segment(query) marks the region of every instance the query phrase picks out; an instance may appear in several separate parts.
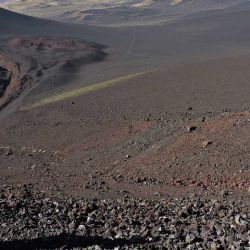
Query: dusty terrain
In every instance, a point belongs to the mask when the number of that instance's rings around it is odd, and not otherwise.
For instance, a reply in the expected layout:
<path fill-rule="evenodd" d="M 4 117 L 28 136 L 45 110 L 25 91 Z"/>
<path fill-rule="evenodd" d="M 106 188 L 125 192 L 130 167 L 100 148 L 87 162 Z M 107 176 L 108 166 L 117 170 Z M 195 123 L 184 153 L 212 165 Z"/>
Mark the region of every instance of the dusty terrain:
<path fill-rule="evenodd" d="M 196 118 L 188 114 L 180 121 L 171 120 L 164 118 L 157 120 L 145 117 L 145 120 L 133 121 L 123 121 L 110 123 L 97 129 L 93 129 L 86 134 L 81 119 L 77 121 L 70 120 L 66 123 L 60 122 L 45 122 L 39 121 L 31 125 L 29 120 L 22 128 L 22 142 L 16 147 L 8 144 L 1 147 L 1 161 L 2 170 L 1 181 L 8 184 L 23 183 L 31 183 L 40 189 L 50 194 L 58 192 L 69 197 L 78 196 L 103 198 L 108 197 L 121 197 L 124 193 L 139 197 L 172 197 L 187 195 L 193 193 L 201 193 L 205 196 L 221 196 L 224 192 L 236 197 L 249 197 L 249 166 L 248 153 L 249 147 L 248 143 L 249 139 L 248 131 L 250 116 L 248 112 L 238 113 L 225 112 L 220 115 L 209 115 Z M 18 125 L 12 125 L 9 133 L 14 136 L 18 136 Z M 58 138 L 63 126 L 65 133 L 71 133 L 71 138 Z M 42 126 L 38 124 L 44 124 L 45 129 L 43 134 L 35 135 L 36 128 Z M 31 134 L 27 140 L 27 129 Z M 46 142 L 50 147 L 44 147 Z M 189 132 L 190 128 L 195 130 Z"/>
<path fill-rule="evenodd" d="M 52 241 L 57 243 L 52 247 L 77 248 L 153 248 L 158 245 L 173 249 L 197 249 L 249 249 L 249 232 L 250 171 L 249 166 L 250 107 L 249 94 L 250 65 L 249 30 L 250 12 L 247 1 L 241 4 L 236 7 L 198 14 L 172 23 L 152 26 L 106 27 L 62 23 L 25 16 L 0 9 L 1 37 L 0 99 L 5 107 L 0 111 L 0 180 L 1 192 L 0 207 L 1 213 L 0 246 L 4 249 L 47 248 Z M 128 217 L 125 227 L 120 220 Z M 159 223 L 159 217 L 166 218 Z M 28 83 L 21 80 L 24 76 Z"/>

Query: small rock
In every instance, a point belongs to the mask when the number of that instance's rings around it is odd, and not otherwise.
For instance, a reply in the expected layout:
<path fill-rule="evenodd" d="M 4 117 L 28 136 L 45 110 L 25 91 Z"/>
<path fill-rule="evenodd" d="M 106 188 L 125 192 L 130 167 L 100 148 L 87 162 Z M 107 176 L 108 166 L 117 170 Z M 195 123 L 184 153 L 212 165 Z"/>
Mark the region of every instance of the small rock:
<path fill-rule="evenodd" d="M 190 133 L 196 130 L 197 128 L 197 126 L 188 126 L 187 129 L 188 133 Z"/>
<path fill-rule="evenodd" d="M 118 231 L 115 237 L 116 239 L 120 239 L 125 237 L 124 236 L 122 232 L 120 231 Z"/>
<path fill-rule="evenodd" d="M 202 144 L 202 148 L 206 148 L 207 146 L 212 144 L 212 141 L 204 141 Z"/>
<path fill-rule="evenodd" d="M 87 230 L 85 229 L 87 228 L 83 225 L 79 225 L 78 230 L 83 231 Z"/>
<path fill-rule="evenodd" d="M 224 197 L 229 195 L 231 193 L 227 190 L 222 190 L 221 193 L 222 196 Z"/>
<path fill-rule="evenodd" d="M 68 225 L 70 232 L 74 231 L 75 229 L 75 223 L 71 222 L 73 223 L 71 223 Z"/>

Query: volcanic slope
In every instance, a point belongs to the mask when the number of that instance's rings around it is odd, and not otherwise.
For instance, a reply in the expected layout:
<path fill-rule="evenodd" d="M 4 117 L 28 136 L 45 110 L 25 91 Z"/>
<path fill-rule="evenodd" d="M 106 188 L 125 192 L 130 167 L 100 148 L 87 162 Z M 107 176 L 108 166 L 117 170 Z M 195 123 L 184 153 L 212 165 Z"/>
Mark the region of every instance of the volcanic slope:
<path fill-rule="evenodd" d="M 84 66 L 77 71 L 67 83 L 49 80 L 29 93 L 22 104 L 14 106 L 20 109 L 1 120 L 2 128 L 1 132 L 2 154 L 1 162 L 2 170 L 1 182 L 11 184 L 29 181 L 50 193 L 59 192 L 69 195 L 81 195 L 103 197 L 120 196 L 119 189 L 136 195 L 151 196 L 153 192 L 166 193 L 171 196 L 178 194 L 185 195 L 187 191 L 200 192 L 209 195 L 217 195 L 225 189 L 231 189 L 235 195 L 247 195 L 249 184 L 249 172 L 247 158 L 247 142 L 232 159 L 232 154 L 217 155 L 218 159 L 213 163 L 216 152 L 233 152 L 235 146 L 231 143 L 233 139 L 242 143 L 247 134 L 248 114 L 244 112 L 249 110 L 249 69 L 249 34 L 248 29 L 249 11 L 235 11 L 231 13 L 217 13 L 210 16 L 200 16 L 170 25 L 157 26 L 153 31 L 148 27 L 140 28 L 102 28 L 87 26 L 62 24 L 16 15 L 19 35 L 23 36 L 39 34 L 46 31 L 46 36 L 51 35 L 62 37 L 68 28 L 68 35 L 107 45 L 108 58 L 101 62 Z M 215 191 L 208 180 L 203 179 L 200 175 L 214 175 L 214 182 L 219 183 Z M 228 126 L 233 137 L 227 137 L 220 133 L 221 127 Z M 196 173 L 196 180 L 185 174 L 181 167 L 188 167 L 190 173 Z M 13 37 L 13 31 L 8 26 L 8 19 L 5 17 L 6 34 Z M 236 173 L 235 179 L 225 182 L 227 170 L 232 177 Z M 154 177 L 150 178 L 151 168 L 156 169 Z M 87 189 L 81 188 L 82 183 L 86 183 Z M 149 184 L 150 188 L 145 189 L 144 183 Z M 3 11 L 10 16 L 15 14 Z M 205 165 L 199 166 L 202 161 Z M 186 152 L 183 157 L 181 152 Z"/>
<path fill-rule="evenodd" d="M 78 41 L 82 39 L 107 46 L 105 51 L 108 55 L 104 60 L 80 66 L 66 77 L 51 76 L 1 111 L 0 182 L 1 191 L 0 244 L 3 249 L 50 248 L 53 240 L 53 248 L 94 247 L 119 247 L 123 249 L 165 246 L 170 249 L 181 248 L 222 249 L 249 248 L 249 196 L 250 164 L 249 123 L 250 119 L 249 84 L 250 47 L 249 10 L 233 10 L 229 13 L 221 11 L 207 15 L 200 15 L 170 24 L 152 27 L 106 28 L 65 24 L 27 17 L 1 10 L 0 24 L 3 28 L 1 35 L 2 41 L 20 42 L 25 45 L 23 51 L 33 43 L 35 49 L 40 38 L 43 45 L 59 47 L 58 41 Z M 0 67 L 3 80 L 8 81 L 7 71 Z M 78 49 L 83 44 L 74 43 Z M 3 84 L 2 92 L 7 84 Z"/>
<path fill-rule="evenodd" d="M 249 29 L 247 25 L 249 21 L 249 10 L 239 10 L 235 9 L 230 13 L 225 13 L 219 11 L 208 16 L 198 16 L 171 24 L 166 24 L 161 26 L 149 27 L 103 28 L 92 26 L 72 25 L 53 23 L 50 24 L 51 30 L 46 34 L 52 34 L 52 30 L 59 36 L 63 36 L 61 29 L 69 29 L 68 35 L 96 42 L 107 46 L 104 52 L 108 53 L 108 57 L 102 63 L 85 65 L 77 71 L 73 78 L 68 85 L 69 81 L 61 82 L 48 82 L 39 86 L 26 100 L 28 105 L 47 97 L 48 93 L 52 94 L 67 90 L 84 87 L 90 85 L 100 83 L 134 74 L 150 71 L 173 64 L 179 64 L 197 61 L 243 55 L 249 53 Z"/>
<path fill-rule="evenodd" d="M 104 46 L 86 41 L 82 39 L 69 37 L 64 38 L 56 36 L 51 33 L 40 33 L 39 29 L 43 27 L 44 32 L 48 30 L 45 26 L 52 24 L 55 30 L 59 25 L 55 23 L 20 15 L 1 9 L 0 16 L 3 33 L 0 42 L 1 50 L 0 54 L 1 76 L 1 88 L 0 109 L 2 109 L 11 102 L 21 95 L 34 87 L 56 78 L 71 79 L 72 75 L 80 65 L 84 65 L 102 60 L 105 56 L 103 50 Z"/>

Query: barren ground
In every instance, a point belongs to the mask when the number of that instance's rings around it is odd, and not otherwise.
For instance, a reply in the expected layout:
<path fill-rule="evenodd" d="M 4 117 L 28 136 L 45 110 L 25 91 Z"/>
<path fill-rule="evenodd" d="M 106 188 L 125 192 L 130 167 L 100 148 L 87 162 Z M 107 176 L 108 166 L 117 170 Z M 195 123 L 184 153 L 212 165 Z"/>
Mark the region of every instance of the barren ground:
<path fill-rule="evenodd" d="M 216 11 L 207 15 L 201 14 L 178 21 L 174 26 L 167 24 L 151 27 L 108 28 L 92 26 L 65 24 L 23 16 L 0 9 L 0 22 L 2 26 L 0 64 L 0 104 L 2 109 L 0 115 L 0 182 L 1 192 L 0 209 L 3 214 L 1 218 L 0 245 L 7 249 L 39 246 L 47 248 L 51 241 L 59 240 L 55 247 L 88 247 L 92 249 L 97 245 L 102 247 L 128 249 L 137 246 L 141 248 L 163 245 L 170 249 L 180 248 L 225 249 L 234 249 L 238 247 L 249 247 L 250 154 L 250 103 L 249 99 L 250 85 L 249 10 L 238 7 L 228 12 Z M 129 227 L 120 224 L 121 215 L 129 218 L 127 222 Z M 159 227 L 159 217 L 164 219 Z"/>

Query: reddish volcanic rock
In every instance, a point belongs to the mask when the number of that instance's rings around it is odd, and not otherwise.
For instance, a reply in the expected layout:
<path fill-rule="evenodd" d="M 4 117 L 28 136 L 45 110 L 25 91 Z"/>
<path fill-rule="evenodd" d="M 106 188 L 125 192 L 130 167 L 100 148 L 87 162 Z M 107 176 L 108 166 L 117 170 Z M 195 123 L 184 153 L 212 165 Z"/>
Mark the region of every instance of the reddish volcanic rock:
<path fill-rule="evenodd" d="M 5 83 L 4 91 L 3 91 L 0 83 L 0 89 L 1 93 L 0 100 L 0 110 L 19 95 L 25 89 L 39 83 L 57 70 L 57 74 L 60 73 L 60 69 L 68 69 L 77 68 L 79 64 L 90 63 L 102 59 L 105 54 L 98 45 L 83 41 L 78 41 L 70 39 L 40 38 L 25 38 L 19 37 L 8 40 L 3 40 L 1 43 L 2 52 L 0 52 L 0 67 L 7 71 L 11 74 L 11 79 L 7 87 Z"/>
<path fill-rule="evenodd" d="M 4 91 L 2 91 L 0 98 L 0 110 L 6 106 L 10 101 L 18 96 L 22 90 L 25 84 L 30 83 L 31 79 L 23 72 L 19 64 L 15 62 L 7 55 L 1 52 L 0 53 L 0 64 L 2 68 L 9 72 L 10 76 L 9 82 Z"/>

